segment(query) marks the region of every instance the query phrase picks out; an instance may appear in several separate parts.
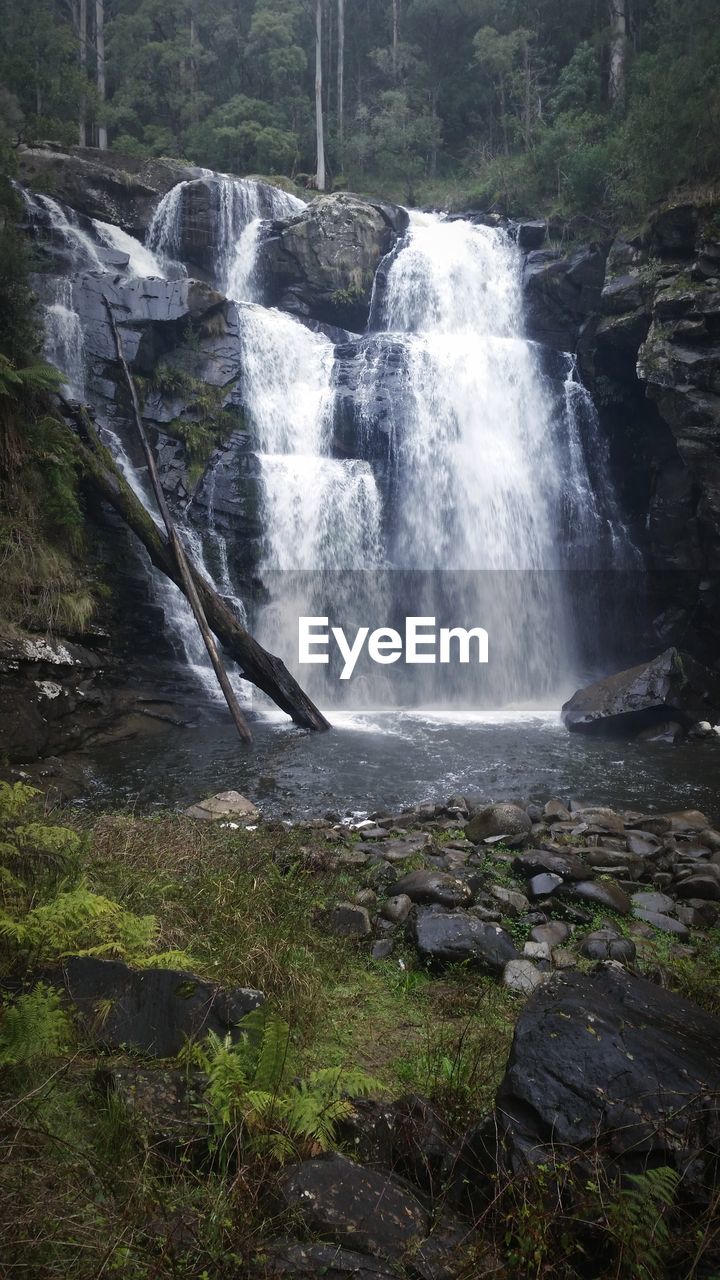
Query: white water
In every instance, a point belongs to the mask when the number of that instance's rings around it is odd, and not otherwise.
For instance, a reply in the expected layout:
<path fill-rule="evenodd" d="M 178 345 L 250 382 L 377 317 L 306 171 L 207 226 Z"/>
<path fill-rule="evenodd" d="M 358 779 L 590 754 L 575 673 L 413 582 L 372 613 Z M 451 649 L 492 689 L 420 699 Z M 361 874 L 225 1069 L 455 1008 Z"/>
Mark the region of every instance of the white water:
<path fill-rule="evenodd" d="M 69 398 L 83 400 L 85 395 L 85 361 L 83 332 L 79 316 L 74 305 L 72 279 L 61 277 L 47 283 L 45 310 L 45 330 L 44 353 L 47 360 L 58 368 L 64 376 L 64 389 Z"/>
<path fill-rule="evenodd" d="M 160 257 L 134 237 L 117 226 L 93 218 L 93 225 L 100 238 L 109 248 L 128 255 L 127 274 L 134 278 L 167 278 L 167 264 Z"/>

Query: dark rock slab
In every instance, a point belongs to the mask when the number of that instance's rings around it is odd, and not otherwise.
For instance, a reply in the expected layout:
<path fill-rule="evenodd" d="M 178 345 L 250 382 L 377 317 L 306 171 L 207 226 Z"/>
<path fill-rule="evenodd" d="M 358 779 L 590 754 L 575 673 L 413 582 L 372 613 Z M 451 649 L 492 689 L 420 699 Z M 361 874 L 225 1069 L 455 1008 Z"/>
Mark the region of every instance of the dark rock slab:
<path fill-rule="evenodd" d="M 339 903 L 331 910 L 329 923 L 332 932 L 339 936 L 351 938 L 363 938 L 368 936 L 372 931 L 369 913 L 366 907 L 352 903 Z"/>
<path fill-rule="evenodd" d="M 64 962 L 61 973 L 54 975 L 53 980 L 63 987 L 70 1002 L 76 1007 L 87 1030 L 95 1040 L 110 1049 L 130 1049 L 157 1058 L 175 1057 L 187 1040 L 204 1037 L 210 1030 L 221 1036 L 232 1035 L 243 1017 L 264 1002 L 264 996 L 258 991 L 242 988 L 224 990 L 187 972 L 160 968 L 133 969 L 121 961 L 71 956 Z"/>
<path fill-rule="evenodd" d="M 527 891 L 531 899 L 539 899 L 550 896 L 564 883 L 562 877 L 553 873 L 547 873 L 543 872 L 531 877 L 527 885 Z"/>
<path fill-rule="evenodd" d="M 485 966 L 498 973 L 502 971 L 508 960 L 518 958 L 518 953 L 509 934 L 498 925 L 484 922 L 462 911 L 446 912 L 424 911 L 418 915 L 414 923 L 414 940 L 421 958 L 434 962 L 454 963 L 459 962 L 472 962 Z"/>
<path fill-rule="evenodd" d="M 653 660 L 605 678 L 577 691 L 562 709 L 562 717 L 567 729 L 576 732 L 629 735 L 666 720 L 669 715 L 687 728 L 703 719 L 720 720 L 720 677 L 675 648 L 669 648 Z"/>
<path fill-rule="evenodd" d="M 149 1068 L 136 1063 L 111 1065 L 99 1069 L 96 1079 L 99 1088 L 118 1099 L 132 1118 L 135 1129 L 152 1145 L 184 1158 L 203 1158 L 208 1152 L 212 1131 L 207 1113 L 203 1109 L 202 1104 L 208 1081 L 204 1072 L 173 1068 Z"/>
<path fill-rule="evenodd" d="M 694 898 L 709 901 L 720 901 L 720 879 L 711 873 L 710 867 L 706 873 L 700 872 L 695 873 L 676 884 L 675 890 L 680 898 Z"/>
<path fill-rule="evenodd" d="M 688 927 L 682 922 L 663 913 L 635 907 L 633 914 L 636 919 L 648 924 L 661 931 L 675 936 L 679 942 L 687 942 L 690 936 Z"/>
<path fill-rule="evenodd" d="M 427 1237 L 430 1226 L 429 1212 L 402 1182 L 389 1173 L 360 1166 L 340 1155 L 334 1155 L 305 1161 L 290 1168 L 282 1178 L 280 1190 L 285 1204 L 299 1215 L 308 1229 L 332 1239 L 338 1244 L 381 1258 L 400 1260 Z"/>
<path fill-rule="evenodd" d="M 316 1280 L 321 1277 L 325 1280 L 397 1280 L 397 1271 L 386 1264 L 369 1256 L 334 1244 L 322 1243 L 304 1243 L 293 1241 L 273 1241 L 262 1249 L 262 1259 L 257 1272 L 258 1276 L 270 1274 L 274 1280 L 283 1280 L 287 1277 L 293 1280 Z"/>
<path fill-rule="evenodd" d="M 610 966 L 592 974 L 556 974 L 547 986 L 533 996 L 519 1016 L 506 1072 L 497 1097 L 497 1115 L 504 1158 L 512 1169 L 552 1158 L 553 1150 L 599 1147 L 628 1168 L 643 1167 L 648 1159 L 699 1175 L 710 1168 L 720 1146 L 720 1064 L 716 1050 L 720 1035 L 720 1020 L 706 1013 L 681 996 Z"/>
<path fill-rule="evenodd" d="M 560 892 L 563 896 L 612 910 L 622 915 L 630 914 L 631 902 L 627 893 L 618 885 L 611 881 L 597 880 L 565 884 Z"/>
<path fill-rule="evenodd" d="M 530 933 L 530 939 L 535 942 L 548 943 L 551 947 L 560 946 L 571 937 L 571 928 L 566 922 L 553 920 L 533 927 Z"/>
<path fill-rule="evenodd" d="M 559 876 L 564 880 L 588 880 L 594 877 L 594 871 L 572 852 L 560 853 L 535 849 L 521 852 L 513 862 L 514 869 L 528 878 L 540 872 L 549 872 Z"/>

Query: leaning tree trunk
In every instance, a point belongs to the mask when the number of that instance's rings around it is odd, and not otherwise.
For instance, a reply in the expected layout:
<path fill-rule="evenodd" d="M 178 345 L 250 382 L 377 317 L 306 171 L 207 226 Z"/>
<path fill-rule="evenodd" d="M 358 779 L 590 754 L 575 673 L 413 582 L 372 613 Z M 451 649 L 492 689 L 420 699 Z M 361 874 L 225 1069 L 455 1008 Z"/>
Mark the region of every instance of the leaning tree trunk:
<path fill-rule="evenodd" d="M 315 91 L 316 129 L 317 162 L 315 183 L 317 190 L 324 191 L 326 182 L 325 167 L 323 114 L 322 93 L 323 89 L 322 70 L 322 10 L 323 0 L 316 0 L 316 28 Z"/>
<path fill-rule="evenodd" d="M 106 296 L 104 299 L 119 361 L 127 384 L 135 426 L 141 442 L 157 504 L 161 514 L 180 575 L 183 591 L 188 600 L 215 674 L 240 737 L 246 743 L 252 742 L 252 735 L 242 712 L 222 661 L 195 586 L 186 554 L 168 507 L 153 455 L 145 431 L 135 384 L 126 360 L 122 342 L 111 304 Z"/>
<path fill-rule="evenodd" d="M 237 663 L 243 677 L 262 691 L 299 726 L 318 731 L 330 729 L 330 724 L 297 683 L 280 658 L 268 653 L 238 621 L 222 599 L 190 563 L 189 569 L 210 628 L 221 643 L 228 657 Z M 144 546 L 153 564 L 183 591 L 183 585 L 178 566 L 171 547 L 151 516 L 124 480 L 108 450 L 100 443 L 89 415 L 80 405 L 66 405 L 65 410 L 77 426 L 80 436 L 68 431 L 68 446 L 73 451 L 85 486 L 114 509 Z"/>

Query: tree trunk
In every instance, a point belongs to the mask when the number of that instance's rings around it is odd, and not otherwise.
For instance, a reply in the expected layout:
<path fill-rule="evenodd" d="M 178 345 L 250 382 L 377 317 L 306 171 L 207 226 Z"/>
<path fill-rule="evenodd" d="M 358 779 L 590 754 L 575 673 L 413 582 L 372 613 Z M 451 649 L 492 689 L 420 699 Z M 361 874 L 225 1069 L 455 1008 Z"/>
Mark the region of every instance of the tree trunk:
<path fill-rule="evenodd" d="M 338 139 L 341 167 L 343 160 L 344 134 L 344 49 L 345 27 L 345 0 L 338 0 L 337 17 L 338 32 L 337 55 L 337 101 Z"/>
<path fill-rule="evenodd" d="M 190 18 L 189 40 L 190 56 L 189 61 L 190 83 L 191 115 L 191 122 L 195 127 L 198 123 L 197 96 L 197 72 L 196 49 L 197 39 L 194 13 L 191 13 Z"/>
<path fill-rule="evenodd" d="M 81 76 L 84 78 L 87 72 L 87 0 L 79 0 L 78 15 L 78 53 Z M 87 107 L 85 95 L 83 94 L 80 105 L 78 144 L 82 147 L 87 146 L 87 124 L 86 117 Z"/>
<path fill-rule="evenodd" d="M 182 583 L 182 589 L 188 600 L 223 694 L 240 737 L 245 743 L 251 743 L 252 735 L 238 704 L 236 696 L 221 660 L 194 583 L 185 551 L 169 511 L 156 466 L 155 460 L 145 432 L 135 385 L 126 360 L 120 335 L 111 305 L 106 296 L 105 302 L 118 356 L 128 388 L 136 427 L 141 442 L 157 503 L 166 528 Z"/>
<path fill-rule="evenodd" d="M 610 59 L 608 89 L 608 94 L 610 102 L 615 105 L 620 103 L 624 97 L 625 81 L 625 62 L 627 35 L 627 21 L 626 6 L 627 0 L 609 0 L 610 18 Z"/>
<path fill-rule="evenodd" d="M 296 724 L 307 729 L 321 731 L 330 729 L 330 724 L 299 686 L 280 658 L 268 653 L 238 621 L 222 599 L 193 566 L 188 567 L 210 627 L 224 647 L 228 657 L 239 665 L 243 677 L 269 696 Z M 179 569 L 171 548 L 153 519 L 122 477 L 110 453 L 100 442 L 87 412 L 81 405 L 66 405 L 64 410 L 77 426 L 81 438 L 69 431 L 68 440 L 78 464 L 83 484 L 114 509 L 145 547 L 154 566 L 183 590 Z"/>
<path fill-rule="evenodd" d="M 320 191 L 324 191 L 326 182 L 325 169 L 324 139 L 322 95 L 323 88 L 322 79 L 322 12 L 323 0 L 316 0 L 316 27 L 315 94 L 317 161 L 315 186 Z"/>
<path fill-rule="evenodd" d="M 103 108 L 106 97 L 106 76 L 105 53 L 104 24 L 104 0 L 96 0 L 95 7 L 97 83 L 98 97 Z M 103 150 L 107 149 L 108 145 L 107 129 L 104 123 L 98 124 L 97 133 L 98 147 Z"/>
<path fill-rule="evenodd" d="M 398 74 L 398 56 L 399 34 L 399 0 L 392 0 L 393 25 L 392 38 L 392 69 L 394 82 L 397 82 Z"/>

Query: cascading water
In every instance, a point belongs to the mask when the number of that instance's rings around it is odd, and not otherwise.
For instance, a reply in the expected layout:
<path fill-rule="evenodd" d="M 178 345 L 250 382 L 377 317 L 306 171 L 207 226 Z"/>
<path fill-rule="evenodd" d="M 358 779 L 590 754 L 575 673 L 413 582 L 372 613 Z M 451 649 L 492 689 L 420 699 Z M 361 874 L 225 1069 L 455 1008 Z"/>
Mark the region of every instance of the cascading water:
<path fill-rule="evenodd" d="M 369 334 L 341 349 L 284 312 L 262 306 L 262 285 L 255 271 L 264 224 L 302 211 L 303 201 L 262 183 L 206 173 L 176 185 L 159 203 L 144 245 L 113 225 L 96 220 L 86 228 L 48 197 L 27 197 L 72 269 L 46 289 L 48 356 L 63 369 L 72 395 L 85 394 L 83 334 L 72 291 L 86 273 L 102 272 L 129 283 L 151 276 L 173 279 L 187 270 L 182 264 L 188 199 L 215 207 L 210 277 L 237 306 L 241 373 L 237 390 L 258 457 L 263 530 L 258 571 L 272 597 L 260 617 L 260 637 L 290 662 L 296 649 L 298 613 L 330 613 L 379 626 L 408 614 L 436 614 L 443 625 L 485 626 L 496 660 L 470 691 L 426 667 L 389 687 L 385 672 L 344 687 L 352 703 L 467 701 L 480 706 L 557 697 L 561 675 L 572 670 L 574 625 L 559 569 L 628 566 L 633 555 L 608 478 L 608 461 L 591 400 L 577 379 L 573 358 L 555 353 L 548 371 L 546 351 L 524 339 L 519 253 L 506 233 L 437 215 L 412 213 L 409 232 L 387 261 L 373 304 Z M 229 466 L 219 449 L 201 485 L 204 528 L 179 520 L 197 564 L 244 617 L 224 530 L 215 514 L 216 468 Z M 158 581 L 155 588 L 188 664 L 209 692 L 215 686 L 184 600 L 174 587 Z M 355 448 L 338 447 L 338 369 L 343 360 L 353 361 Z M 153 510 L 143 471 L 133 464 L 112 421 L 105 436 L 136 493 Z M 326 700 L 336 695 L 338 684 L 312 669 L 311 692 Z"/>

